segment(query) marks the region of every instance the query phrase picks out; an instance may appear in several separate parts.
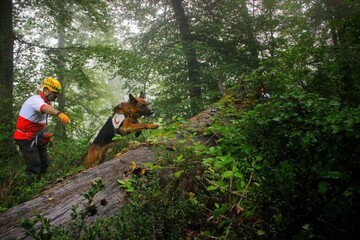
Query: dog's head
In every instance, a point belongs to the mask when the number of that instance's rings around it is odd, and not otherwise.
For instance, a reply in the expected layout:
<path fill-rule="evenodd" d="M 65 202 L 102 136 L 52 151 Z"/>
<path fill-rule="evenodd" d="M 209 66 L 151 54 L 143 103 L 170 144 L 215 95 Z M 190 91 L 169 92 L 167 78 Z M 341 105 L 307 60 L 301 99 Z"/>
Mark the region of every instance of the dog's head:
<path fill-rule="evenodd" d="M 142 116 L 146 116 L 148 117 L 152 115 L 153 111 L 148 107 L 149 103 L 145 100 L 144 94 L 141 92 L 139 96 L 140 97 L 135 97 L 131 94 L 129 94 L 129 102 L 125 103 L 122 103 L 118 105 L 114 108 L 114 112 L 131 116 L 131 117 L 138 118 Z"/>
<path fill-rule="evenodd" d="M 132 94 L 129 94 L 129 101 L 131 105 L 137 109 L 138 109 L 138 113 L 142 116 L 146 116 L 148 117 L 152 115 L 153 113 L 153 111 L 148 107 L 149 103 L 145 100 L 144 94 L 142 91 L 139 96 L 140 97 L 135 98 Z"/>

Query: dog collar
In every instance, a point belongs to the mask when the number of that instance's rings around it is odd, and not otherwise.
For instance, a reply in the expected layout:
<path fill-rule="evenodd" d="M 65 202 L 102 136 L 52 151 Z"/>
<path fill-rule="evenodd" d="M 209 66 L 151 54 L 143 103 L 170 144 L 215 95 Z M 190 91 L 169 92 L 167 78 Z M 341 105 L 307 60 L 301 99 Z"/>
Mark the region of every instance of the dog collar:
<path fill-rule="evenodd" d="M 125 118 L 124 114 L 121 114 L 115 113 L 112 119 L 112 123 L 115 129 L 118 129 L 121 125 Z"/>

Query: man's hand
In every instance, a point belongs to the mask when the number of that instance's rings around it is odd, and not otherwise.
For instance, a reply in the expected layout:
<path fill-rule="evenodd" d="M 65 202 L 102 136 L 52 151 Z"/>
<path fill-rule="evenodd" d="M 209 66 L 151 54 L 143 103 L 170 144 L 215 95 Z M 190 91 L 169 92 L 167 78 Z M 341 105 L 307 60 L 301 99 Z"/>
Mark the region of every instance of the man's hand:
<path fill-rule="evenodd" d="M 57 115 L 61 122 L 61 123 L 65 125 L 66 124 L 70 123 L 70 119 L 67 115 L 63 113 L 60 113 Z"/>

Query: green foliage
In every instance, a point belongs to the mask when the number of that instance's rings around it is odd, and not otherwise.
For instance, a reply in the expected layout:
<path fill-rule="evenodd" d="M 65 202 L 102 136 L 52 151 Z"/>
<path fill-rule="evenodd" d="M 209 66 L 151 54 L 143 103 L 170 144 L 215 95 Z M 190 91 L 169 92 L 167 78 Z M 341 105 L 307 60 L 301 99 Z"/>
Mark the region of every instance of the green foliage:
<path fill-rule="evenodd" d="M 21 167 L 19 171 L 19 166 L 25 166 L 23 159 L 19 156 L 20 157 L 11 159 L 11 162 L 1 163 L 0 172 L 1 176 L 0 181 L 2 185 L 0 192 L 0 212 L 4 211 L 13 206 L 26 201 L 32 198 L 40 193 L 49 183 L 48 179 L 43 178 L 39 179 L 29 179 L 24 170 L 25 167 Z M 31 186 L 27 186 L 29 181 L 34 182 Z"/>
<path fill-rule="evenodd" d="M 53 147 L 48 148 L 49 156 L 51 160 L 48 173 L 48 177 L 54 179 L 65 176 L 74 172 L 76 172 L 82 169 L 81 163 L 85 156 L 88 146 L 88 141 L 85 139 L 76 139 L 76 141 L 72 140 L 62 141 L 55 141 Z"/>
<path fill-rule="evenodd" d="M 54 231 L 50 224 L 50 221 L 39 214 L 36 214 L 34 219 L 22 219 L 18 225 L 26 230 L 26 235 L 39 240 L 48 240 L 52 239 L 53 231 Z M 35 226 L 36 223 L 40 223 L 41 225 L 39 230 L 36 229 Z"/>
<path fill-rule="evenodd" d="M 355 200 L 359 197 L 359 186 L 354 180 L 359 170 L 358 156 L 360 151 L 359 147 L 360 109 L 354 108 L 340 109 L 339 101 L 326 99 L 314 94 L 291 94 L 257 106 L 252 111 L 242 112 L 237 119 L 233 119 L 230 124 L 224 125 L 222 121 L 212 126 L 211 130 L 221 136 L 216 147 L 210 148 L 208 154 L 210 158 L 204 159 L 204 165 L 208 167 L 207 173 L 210 185 L 207 189 L 211 191 L 221 191 L 229 195 L 243 194 L 257 201 L 257 210 L 248 216 L 260 215 L 267 224 L 258 229 L 264 231 L 268 235 L 277 238 L 286 239 L 304 234 L 311 229 L 311 234 L 318 237 L 342 236 L 344 230 L 349 237 L 355 233 L 354 224 L 358 217 L 351 212 L 359 207 Z M 232 199 L 228 197 L 226 201 L 218 202 L 217 212 L 230 204 Z M 246 201 L 246 197 L 241 202 L 247 205 L 252 202 Z M 246 195 L 247 191 L 252 195 Z M 341 223 L 336 220 L 342 219 Z"/>
<path fill-rule="evenodd" d="M 6 162 L 2 161 L 0 163 L 0 182 L 3 184 L 0 192 L 0 206 L 3 210 L 28 200 L 39 194 L 48 184 L 69 175 L 79 171 L 83 169 L 81 162 L 85 156 L 88 145 L 87 141 L 84 139 L 78 139 L 75 143 L 74 140 L 62 141 L 58 141 L 58 139 L 54 139 L 54 143 L 53 147 L 48 147 L 50 163 L 47 173 L 39 179 L 34 179 L 32 185 L 28 186 L 29 179 L 25 172 L 25 165 L 24 160 L 20 154 L 14 155 L 13 158 Z"/>
<path fill-rule="evenodd" d="M 327 231 L 321 232 L 327 236 L 339 233 L 326 226 L 317 223 L 317 218 L 330 223 L 335 224 L 337 218 L 342 218 L 344 222 L 337 227 L 348 232 L 354 231 L 350 227 L 354 217 L 348 211 L 332 213 L 328 212 L 330 206 L 340 209 L 346 206 L 352 208 L 357 206 L 352 200 L 358 193 L 357 187 L 354 188 L 352 179 L 358 170 L 359 166 L 356 159 L 359 152 L 359 116 L 359 108 L 351 108 L 339 110 L 339 102 L 321 98 L 315 95 L 287 96 L 272 104 L 260 106 L 255 121 L 250 126 L 256 134 L 248 132 L 246 138 L 260 150 L 263 157 L 263 171 L 259 171 L 262 179 L 261 183 L 259 200 L 264 202 L 264 212 L 270 217 L 280 214 L 286 220 L 280 225 L 289 231 L 303 224 L 309 224 L 313 227 L 314 231 L 323 228 Z M 350 191 L 351 197 L 344 193 Z M 277 189 L 271 188 L 276 185 Z"/>
<path fill-rule="evenodd" d="M 132 185 L 132 180 L 130 179 L 124 179 L 122 180 L 118 180 L 119 187 L 123 189 L 125 190 L 123 191 L 129 192 L 133 192 L 135 190 L 133 186 Z"/>
<path fill-rule="evenodd" d="M 151 173 L 136 180 L 136 191 L 131 193 L 131 202 L 120 209 L 117 215 L 109 219 L 98 220 L 94 228 L 100 229 L 97 233 L 97 237 L 101 239 L 182 239 L 184 229 L 191 226 L 199 213 L 199 209 L 190 202 L 187 196 L 178 191 L 169 193 L 167 189 L 162 189 L 159 185 L 157 179 L 157 174 Z"/>

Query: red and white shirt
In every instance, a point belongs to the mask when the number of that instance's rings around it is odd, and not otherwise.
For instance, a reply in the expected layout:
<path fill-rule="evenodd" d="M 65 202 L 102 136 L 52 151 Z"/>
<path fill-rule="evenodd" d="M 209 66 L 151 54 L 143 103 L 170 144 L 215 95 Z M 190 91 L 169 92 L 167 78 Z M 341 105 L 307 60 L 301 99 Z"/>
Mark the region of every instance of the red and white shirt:
<path fill-rule="evenodd" d="M 34 138 L 37 132 L 45 128 L 47 118 L 47 114 L 43 113 L 42 110 L 45 106 L 50 104 L 50 103 L 42 92 L 38 92 L 40 93 L 31 97 L 26 100 L 22 106 L 21 110 L 20 110 L 16 125 L 16 129 L 13 136 L 14 140 L 30 140 Z"/>

